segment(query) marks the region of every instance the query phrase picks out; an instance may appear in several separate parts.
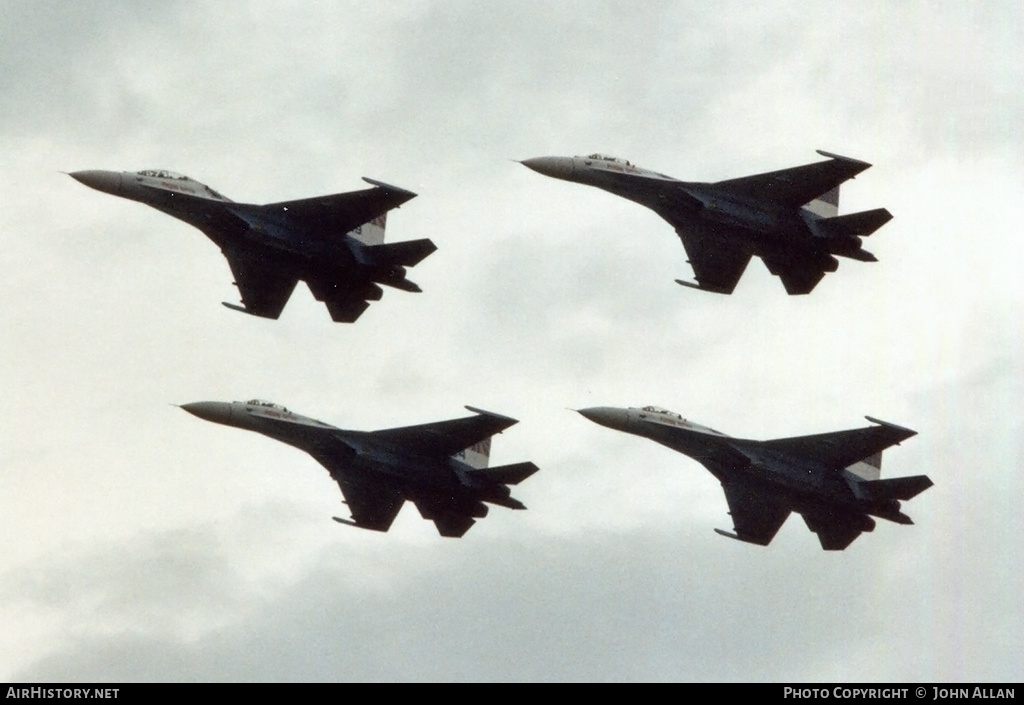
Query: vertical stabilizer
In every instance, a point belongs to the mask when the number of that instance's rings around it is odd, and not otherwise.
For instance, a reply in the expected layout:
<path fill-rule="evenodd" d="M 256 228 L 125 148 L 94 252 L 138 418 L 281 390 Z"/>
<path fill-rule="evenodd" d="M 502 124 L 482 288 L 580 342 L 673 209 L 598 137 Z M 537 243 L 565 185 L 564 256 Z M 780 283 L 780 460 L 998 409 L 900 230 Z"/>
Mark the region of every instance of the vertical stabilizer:
<path fill-rule="evenodd" d="M 483 469 L 488 467 L 491 444 L 491 437 L 488 437 L 454 455 L 453 457 L 476 469 Z"/>
<path fill-rule="evenodd" d="M 387 214 L 386 212 L 346 234 L 367 245 L 376 245 L 384 242 L 386 225 Z"/>
<path fill-rule="evenodd" d="M 818 197 L 803 206 L 803 208 L 809 211 L 820 218 L 830 218 L 838 215 L 839 193 L 840 186 L 836 185 L 833 189 Z"/>
<path fill-rule="evenodd" d="M 879 479 L 882 456 L 882 450 L 847 467 L 846 470 L 852 473 L 861 479 L 871 481 Z"/>

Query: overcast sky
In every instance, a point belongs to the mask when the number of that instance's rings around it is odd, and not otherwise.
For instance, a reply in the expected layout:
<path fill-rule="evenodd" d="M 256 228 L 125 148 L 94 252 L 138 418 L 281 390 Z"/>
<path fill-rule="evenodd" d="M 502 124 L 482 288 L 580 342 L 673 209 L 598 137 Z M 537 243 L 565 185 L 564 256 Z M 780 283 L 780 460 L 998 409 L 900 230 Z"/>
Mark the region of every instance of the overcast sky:
<path fill-rule="evenodd" d="M 1022 584 L 1024 221 L 1024 18 L 1018 3 L 479 2 L 0 2 L 0 265 L 0 368 L 7 405 L 1 419 L 0 680 L 521 680 L 1010 681 L 1024 678 Z M 353 325 L 335 324 L 302 284 L 277 322 L 237 314 L 218 303 L 239 300 L 225 259 L 201 232 L 149 208 L 88 189 L 60 171 L 146 168 L 184 172 L 238 201 L 262 203 L 354 190 L 367 175 L 421 194 L 388 217 L 388 241 L 431 237 L 440 249 L 410 272 L 423 294 L 389 290 Z M 672 279 L 693 277 L 673 229 L 651 212 L 599 190 L 543 177 L 510 160 L 603 151 L 688 181 L 720 180 L 817 161 L 816 148 L 847 154 L 876 165 L 843 187 L 840 213 L 886 206 L 896 217 L 866 242 L 879 263 L 842 262 L 808 297 L 791 297 L 756 258 L 729 298 L 681 288 Z M 884 457 L 883 476 L 928 474 L 936 485 L 906 505 L 914 527 L 884 522 L 840 553 L 825 553 L 797 515 L 791 517 L 768 548 L 728 541 L 711 530 L 732 527 L 721 487 L 699 463 L 648 441 L 597 426 L 568 408 L 657 404 L 732 435 L 762 439 L 860 427 L 867 413 L 920 431 Z M 516 489 L 526 513 L 496 507 L 461 540 L 444 539 L 407 504 L 387 535 L 338 526 L 329 517 L 345 512 L 337 486 L 311 457 L 255 434 L 203 422 L 172 404 L 264 397 L 337 426 L 367 430 L 463 416 L 468 403 L 521 419 L 493 442 L 493 464 L 533 460 L 542 470 Z"/>

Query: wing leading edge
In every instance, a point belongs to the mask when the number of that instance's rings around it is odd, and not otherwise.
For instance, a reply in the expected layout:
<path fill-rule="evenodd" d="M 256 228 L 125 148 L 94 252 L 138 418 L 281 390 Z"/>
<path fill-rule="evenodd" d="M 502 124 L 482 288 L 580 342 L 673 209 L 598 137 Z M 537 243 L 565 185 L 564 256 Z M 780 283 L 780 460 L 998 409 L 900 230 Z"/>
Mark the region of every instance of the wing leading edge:
<path fill-rule="evenodd" d="M 797 208 L 826 193 L 870 167 L 869 163 L 817 149 L 818 154 L 828 157 L 829 160 L 786 169 L 717 182 L 713 184 L 714 188 L 748 199 L 771 202 L 793 208 Z"/>
<path fill-rule="evenodd" d="M 525 509 L 522 503 L 510 497 L 507 489 L 499 486 L 520 483 L 539 469 L 532 462 L 523 462 L 491 468 L 467 468 L 464 492 L 441 488 L 406 491 L 378 476 L 364 465 L 348 445 L 327 443 L 311 452 L 315 459 L 327 468 L 339 486 L 352 515 L 351 520 L 334 517 L 337 522 L 386 533 L 407 498 L 414 503 L 423 518 L 433 522 L 441 536 L 456 538 L 464 535 L 488 510 L 484 501 L 515 509 Z M 517 423 L 516 419 L 468 406 L 475 416 L 414 426 L 387 429 L 359 434 L 370 439 L 375 447 L 391 446 L 398 452 L 437 458 L 449 457 Z"/>
<path fill-rule="evenodd" d="M 370 432 L 374 438 L 418 454 L 445 457 L 451 456 L 518 423 L 516 419 L 467 406 L 469 410 L 475 412 L 474 416 L 413 426 L 395 428 Z"/>
<path fill-rule="evenodd" d="M 792 456 L 813 460 L 833 469 L 845 468 L 856 462 L 873 455 L 916 435 L 915 431 L 868 417 L 869 420 L 879 424 L 865 428 L 821 434 L 756 442 L 765 447 Z"/>
<path fill-rule="evenodd" d="M 235 206 L 259 210 L 283 218 L 292 227 L 315 239 L 339 237 L 385 214 L 416 196 L 413 192 L 363 177 L 373 188 L 350 192 L 258 206 Z M 325 304 L 334 322 L 353 323 L 369 306 L 369 302 L 382 298 L 382 290 L 374 281 L 375 267 L 400 265 L 413 266 L 437 248 L 428 240 L 417 240 L 412 242 L 371 245 L 353 242 L 357 260 L 372 253 L 367 262 L 359 261 L 367 270 L 338 272 L 328 268 L 303 275 L 314 297 Z M 278 319 L 298 280 L 295 276 L 285 274 L 242 252 L 225 247 L 223 251 L 229 263 L 242 299 L 242 306 L 224 303 L 229 308 L 265 318 Z M 415 285 L 389 271 L 381 282 L 411 291 L 420 291 Z"/>
<path fill-rule="evenodd" d="M 838 189 L 839 185 L 870 167 L 867 162 L 823 151 L 816 150 L 828 160 L 782 170 L 706 184 L 701 186 L 742 200 L 776 204 L 788 208 L 797 209 Z M 717 293 L 731 294 L 751 258 L 751 253 L 738 244 L 743 239 L 731 237 L 721 228 L 687 222 L 685 227 L 676 227 L 687 253 L 698 284 L 677 280 L 679 284 Z M 769 271 L 780 278 L 789 295 L 809 294 L 827 273 L 835 271 L 838 265 L 836 260 L 826 252 L 813 251 L 798 257 L 772 256 L 761 255 Z M 884 208 L 864 213 L 819 220 L 823 228 L 841 232 L 845 237 L 854 234 L 870 234 L 892 217 Z M 873 256 L 855 252 L 856 258 L 872 262 Z M 688 188 L 684 184 L 676 190 Z"/>
<path fill-rule="evenodd" d="M 284 214 L 295 225 L 310 233 L 320 233 L 325 237 L 345 234 L 416 197 L 414 192 L 363 177 L 366 182 L 373 184 L 375 188 L 292 201 L 280 202 L 261 206 L 265 210 Z"/>

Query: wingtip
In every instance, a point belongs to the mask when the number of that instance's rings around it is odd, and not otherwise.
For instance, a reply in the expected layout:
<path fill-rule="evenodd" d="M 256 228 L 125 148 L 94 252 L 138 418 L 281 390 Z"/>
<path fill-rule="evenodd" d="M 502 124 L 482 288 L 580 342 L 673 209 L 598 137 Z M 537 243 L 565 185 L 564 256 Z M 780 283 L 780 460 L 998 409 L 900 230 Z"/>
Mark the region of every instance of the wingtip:
<path fill-rule="evenodd" d="M 691 282 L 679 279 L 675 279 L 675 282 L 680 285 L 686 287 L 701 291 L 726 295 L 731 292 L 728 292 L 715 288 L 704 286 L 697 282 Z"/>
<path fill-rule="evenodd" d="M 885 421 L 871 416 L 865 415 L 865 419 L 872 423 L 885 427 L 893 429 L 907 433 L 909 437 L 917 434 L 918 432 L 912 429 L 890 422 Z"/>
<path fill-rule="evenodd" d="M 235 304 L 223 301 L 222 300 L 222 305 L 227 308 L 231 310 L 243 313 L 250 315 L 255 315 L 250 311 L 243 305 Z"/>
<path fill-rule="evenodd" d="M 869 415 L 865 415 L 865 419 L 871 422 L 879 425 L 891 427 L 909 431 L 910 429 L 897 424 L 880 419 Z"/>
<path fill-rule="evenodd" d="M 378 180 L 363 176 L 362 180 L 374 186 L 406 194 L 412 197 L 416 197 L 418 194 L 407 189 L 400 187 Z"/>
<path fill-rule="evenodd" d="M 474 413 L 510 421 L 513 423 L 519 423 L 518 419 L 502 414 L 486 410 L 476 407 L 468 405 L 464 405 L 464 408 Z"/>
<path fill-rule="evenodd" d="M 831 152 L 825 150 L 817 149 L 816 153 L 822 156 L 832 159 L 863 165 L 870 168 L 871 164 L 865 161 Z"/>

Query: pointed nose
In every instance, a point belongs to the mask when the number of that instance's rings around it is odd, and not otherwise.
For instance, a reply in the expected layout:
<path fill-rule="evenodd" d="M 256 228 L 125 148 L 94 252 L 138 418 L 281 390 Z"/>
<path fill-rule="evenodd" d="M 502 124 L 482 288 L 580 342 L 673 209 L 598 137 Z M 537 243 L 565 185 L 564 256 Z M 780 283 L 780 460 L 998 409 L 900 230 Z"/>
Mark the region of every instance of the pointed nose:
<path fill-rule="evenodd" d="M 120 195 L 121 185 L 121 173 L 117 172 L 100 170 L 86 170 L 69 173 L 70 176 L 81 183 L 94 189 L 114 195 Z"/>
<path fill-rule="evenodd" d="M 182 409 L 199 418 L 212 422 L 224 424 L 229 424 L 231 417 L 231 405 L 224 402 L 197 402 L 181 405 Z"/>
<path fill-rule="evenodd" d="M 524 160 L 520 163 L 539 173 L 550 177 L 568 180 L 572 179 L 574 168 L 573 158 L 568 157 L 540 157 Z"/>
<path fill-rule="evenodd" d="M 628 423 L 628 411 L 624 409 L 608 407 L 593 407 L 591 408 L 581 409 L 577 410 L 579 414 L 592 421 L 600 425 L 611 428 L 616 430 L 625 431 Z"/>

